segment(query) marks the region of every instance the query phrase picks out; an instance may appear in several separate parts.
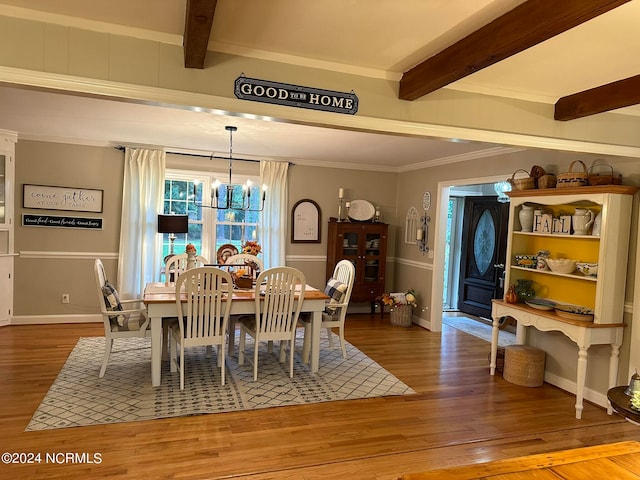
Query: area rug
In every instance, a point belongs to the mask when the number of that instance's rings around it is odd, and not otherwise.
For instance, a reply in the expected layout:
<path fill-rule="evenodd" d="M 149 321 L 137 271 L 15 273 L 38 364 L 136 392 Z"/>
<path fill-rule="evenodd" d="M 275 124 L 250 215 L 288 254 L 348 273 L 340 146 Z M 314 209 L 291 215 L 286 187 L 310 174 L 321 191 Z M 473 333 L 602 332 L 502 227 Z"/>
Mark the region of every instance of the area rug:
<path fill-rule="evenodd" d="M 464 332 L 487 341 L 487 342 L 491 342 L 492 330 L 492 326 L 483 323 L 464 316 L 443 316 L 442 323 Z M 516 336 L 513 334 L 504 330 L 500 330 L 499 333 L 498 342 L 499 346 L 504 346 L 511 345 L 516 343 Z"/>
<path fill-rule="evenodd" d="M 258 381 L 253 382 L 253 367 L 246 358 L 243 366 L 237 365 L 237 357 L 227 357 L 226 385 L 220 386 L 220 370 L 216 365 L 215 350 L 209 359 L 204 348 L 190 348 L 185 356 L 185 389 L 180 391 L 179 372 L 171 373 L 168 362 L 163 362 L 161 387 L 151 387 L 150 360 L 151 356 L 150 339 L 139 338 L 115 340 L 111 359 L 104 377 L 98 378 L 104 346 L 104 337 L 89 337 L 80 339 L 25 430 L 30 431 L 135 421 L 182 416 L 259 409 L 292 405 L 386 396 L 416 394 L 413 390 L 352 345 L 347 343 L 348 358 L 344 360 L 340 350 L 329 350 L 327 337 L 323 331 L 319 373 L 312 374 L 308 365 L 301 362 L 300 356 L 302 341 L 300 337 L 294 364 L 294 379 L 289 378 L 288 361 L 281 365 L 277 358 L 279 350 L 276 343 L 271 354 L 261 345 L 259 356 Z M 247 357 L 252 358 L 253 340 L 247 338 Z M 334 345 L 339 345 L 339 338 L 334 335 Z"/>

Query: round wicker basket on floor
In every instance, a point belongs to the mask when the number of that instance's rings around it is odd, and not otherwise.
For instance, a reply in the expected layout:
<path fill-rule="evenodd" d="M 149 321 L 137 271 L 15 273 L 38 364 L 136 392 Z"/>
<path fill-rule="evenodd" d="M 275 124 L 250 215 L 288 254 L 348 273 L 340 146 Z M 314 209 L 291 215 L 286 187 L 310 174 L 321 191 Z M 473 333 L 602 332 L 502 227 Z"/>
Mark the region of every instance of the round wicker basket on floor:
<path fill-rule="evenodd" d="M 544 381 L 545 352 L 537 348 L 524 345 L 511 345 L 505 347 L 505 356 L 504 363 L 503 378 L 509 382 L 517 385 L 529 387 L 537 387 L 542 385 Z"/>
<path fill-rule="evenodd" d="M 393 307 L 390 311 L 390 316 L 391 324 L 396 326 L 409 327 L 412 325 L 412 305 L 399 305 Z"/>

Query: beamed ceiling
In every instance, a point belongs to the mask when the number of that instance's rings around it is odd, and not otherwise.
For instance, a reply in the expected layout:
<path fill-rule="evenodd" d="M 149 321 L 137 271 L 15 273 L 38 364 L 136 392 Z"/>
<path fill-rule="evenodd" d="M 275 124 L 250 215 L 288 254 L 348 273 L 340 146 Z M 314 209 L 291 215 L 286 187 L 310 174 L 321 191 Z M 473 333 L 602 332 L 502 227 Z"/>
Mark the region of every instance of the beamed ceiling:
<path fill-rule="evenodd" d="M 518 53 L 592 19 L 631 0 L 622 0 L 527 0 L 504 14 L 412 68 L 403 74 L 399 84 L 399 99 L 414 100 Z M 563 97 L 556 103 L 555 120 L 569 120 L 640 103 L 640 75 Z M 184 35 L 185 67 L 190 68 L 203 68 L 216 8 L 217 0 L 187 0 L 187 8 Z"/>
<path fill-rule="evenodd" d="M 414 101 L 443 88 L 453 89 L 555 104 L 554 120 L 566 121 L 613 110 L 623 114 L 640 115 L 640 66 L 637 57 L 640 41 L 636 32 L 640 17 L 639 1 L 621 0 L 454 0 L 446 2 L 431 0 L 327 0 L 303 4 L 295 0 L 135 0 L 113 0 L 109 2 L 86 2 L 78 0 L 0 0 L 0 15 L 18 15 L 30 18 L 28 12 L 38 12 L 37 19 L 74 25 L 90 29 L 95 25 L 112 25 L 135 32 L 146 32 L 180 40 L 183 46 L 185 68 L 200 69 L 221 54 L 241 55 L 398 81 L 398 99 Z M 464 155 L 474 148 L 449 144 L 450 149 L 437 155 Z M 391 140 L 378 138 L 382 155 L 390 155 L 382 146 Z M 250 130 L 252 135 L 257 135 L 278 125 Z M 428 158 L 423 143 L 419 148 L 422 158 Z M 371 136 L 359 144 L 354 135 L 356 145 L 371 144 Z M 289 152 L 285 157 L 297 157 L 299 153 Z M 0 100 L 10 94 L 0 91 Z M 491 146 L 478 144 L 478 150 Z M 246 124 L 240 129 L 253 128 Z"/>

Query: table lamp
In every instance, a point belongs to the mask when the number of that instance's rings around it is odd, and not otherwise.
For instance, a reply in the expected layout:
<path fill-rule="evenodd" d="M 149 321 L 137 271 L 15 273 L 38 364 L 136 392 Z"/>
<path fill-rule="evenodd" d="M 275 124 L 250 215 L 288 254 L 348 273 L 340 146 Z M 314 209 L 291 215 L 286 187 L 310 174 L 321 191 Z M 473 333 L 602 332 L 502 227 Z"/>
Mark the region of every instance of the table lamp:
<path fill-rule="evenodd" d="M 188 215 L 166 215 L 158 214 L 157 221 L 158 226 L 157 229 L 158 233 L 169 233 L 170 251 L 168 255 L 164 257 L 164 263 L 174 255 L 174 244 L 176 237 L 176 233 L 188 233 Z"/>

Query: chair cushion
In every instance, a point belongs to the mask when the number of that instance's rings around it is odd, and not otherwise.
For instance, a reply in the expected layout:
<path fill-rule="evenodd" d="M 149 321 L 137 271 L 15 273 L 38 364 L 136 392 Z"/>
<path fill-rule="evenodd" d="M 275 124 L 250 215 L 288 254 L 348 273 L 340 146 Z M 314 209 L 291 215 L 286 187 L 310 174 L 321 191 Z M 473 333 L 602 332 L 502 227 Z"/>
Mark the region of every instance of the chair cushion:
<path fill-rule="evenodd" d="M 116 321 L 110 321 L 111 325 L 111 330 L 115 332 L 118 331 L 120 332 L 125 331 L 139 331 L 142 325 L 146 319 L 143 315 L 119 315 L 119 317 L 125 317 L 122 326 Z"/>
<path fill-rule="evenodd" d="M 328 281 L 326 286 L 323 292 L 331 298 L 325 310 L 329 313 L 335 312 L 336 308 L 331 306 L 333 305 L 342 303 L 342 301 L 347 290 L 347 285 L 332 277 Z"/>
<path fill-rule="evenodd" d="M 120 301 L 117 291 L 113 285 L 107 280 L 102 288 L 106 309 L 109 311 L 122 311 L 123 307 Z M 127 315 L 121 314 L 117 315 L 109 316 L 110 321 L 113 323 L 115 322 L 119 327 L 123 327 L 127 320 Z"/>

